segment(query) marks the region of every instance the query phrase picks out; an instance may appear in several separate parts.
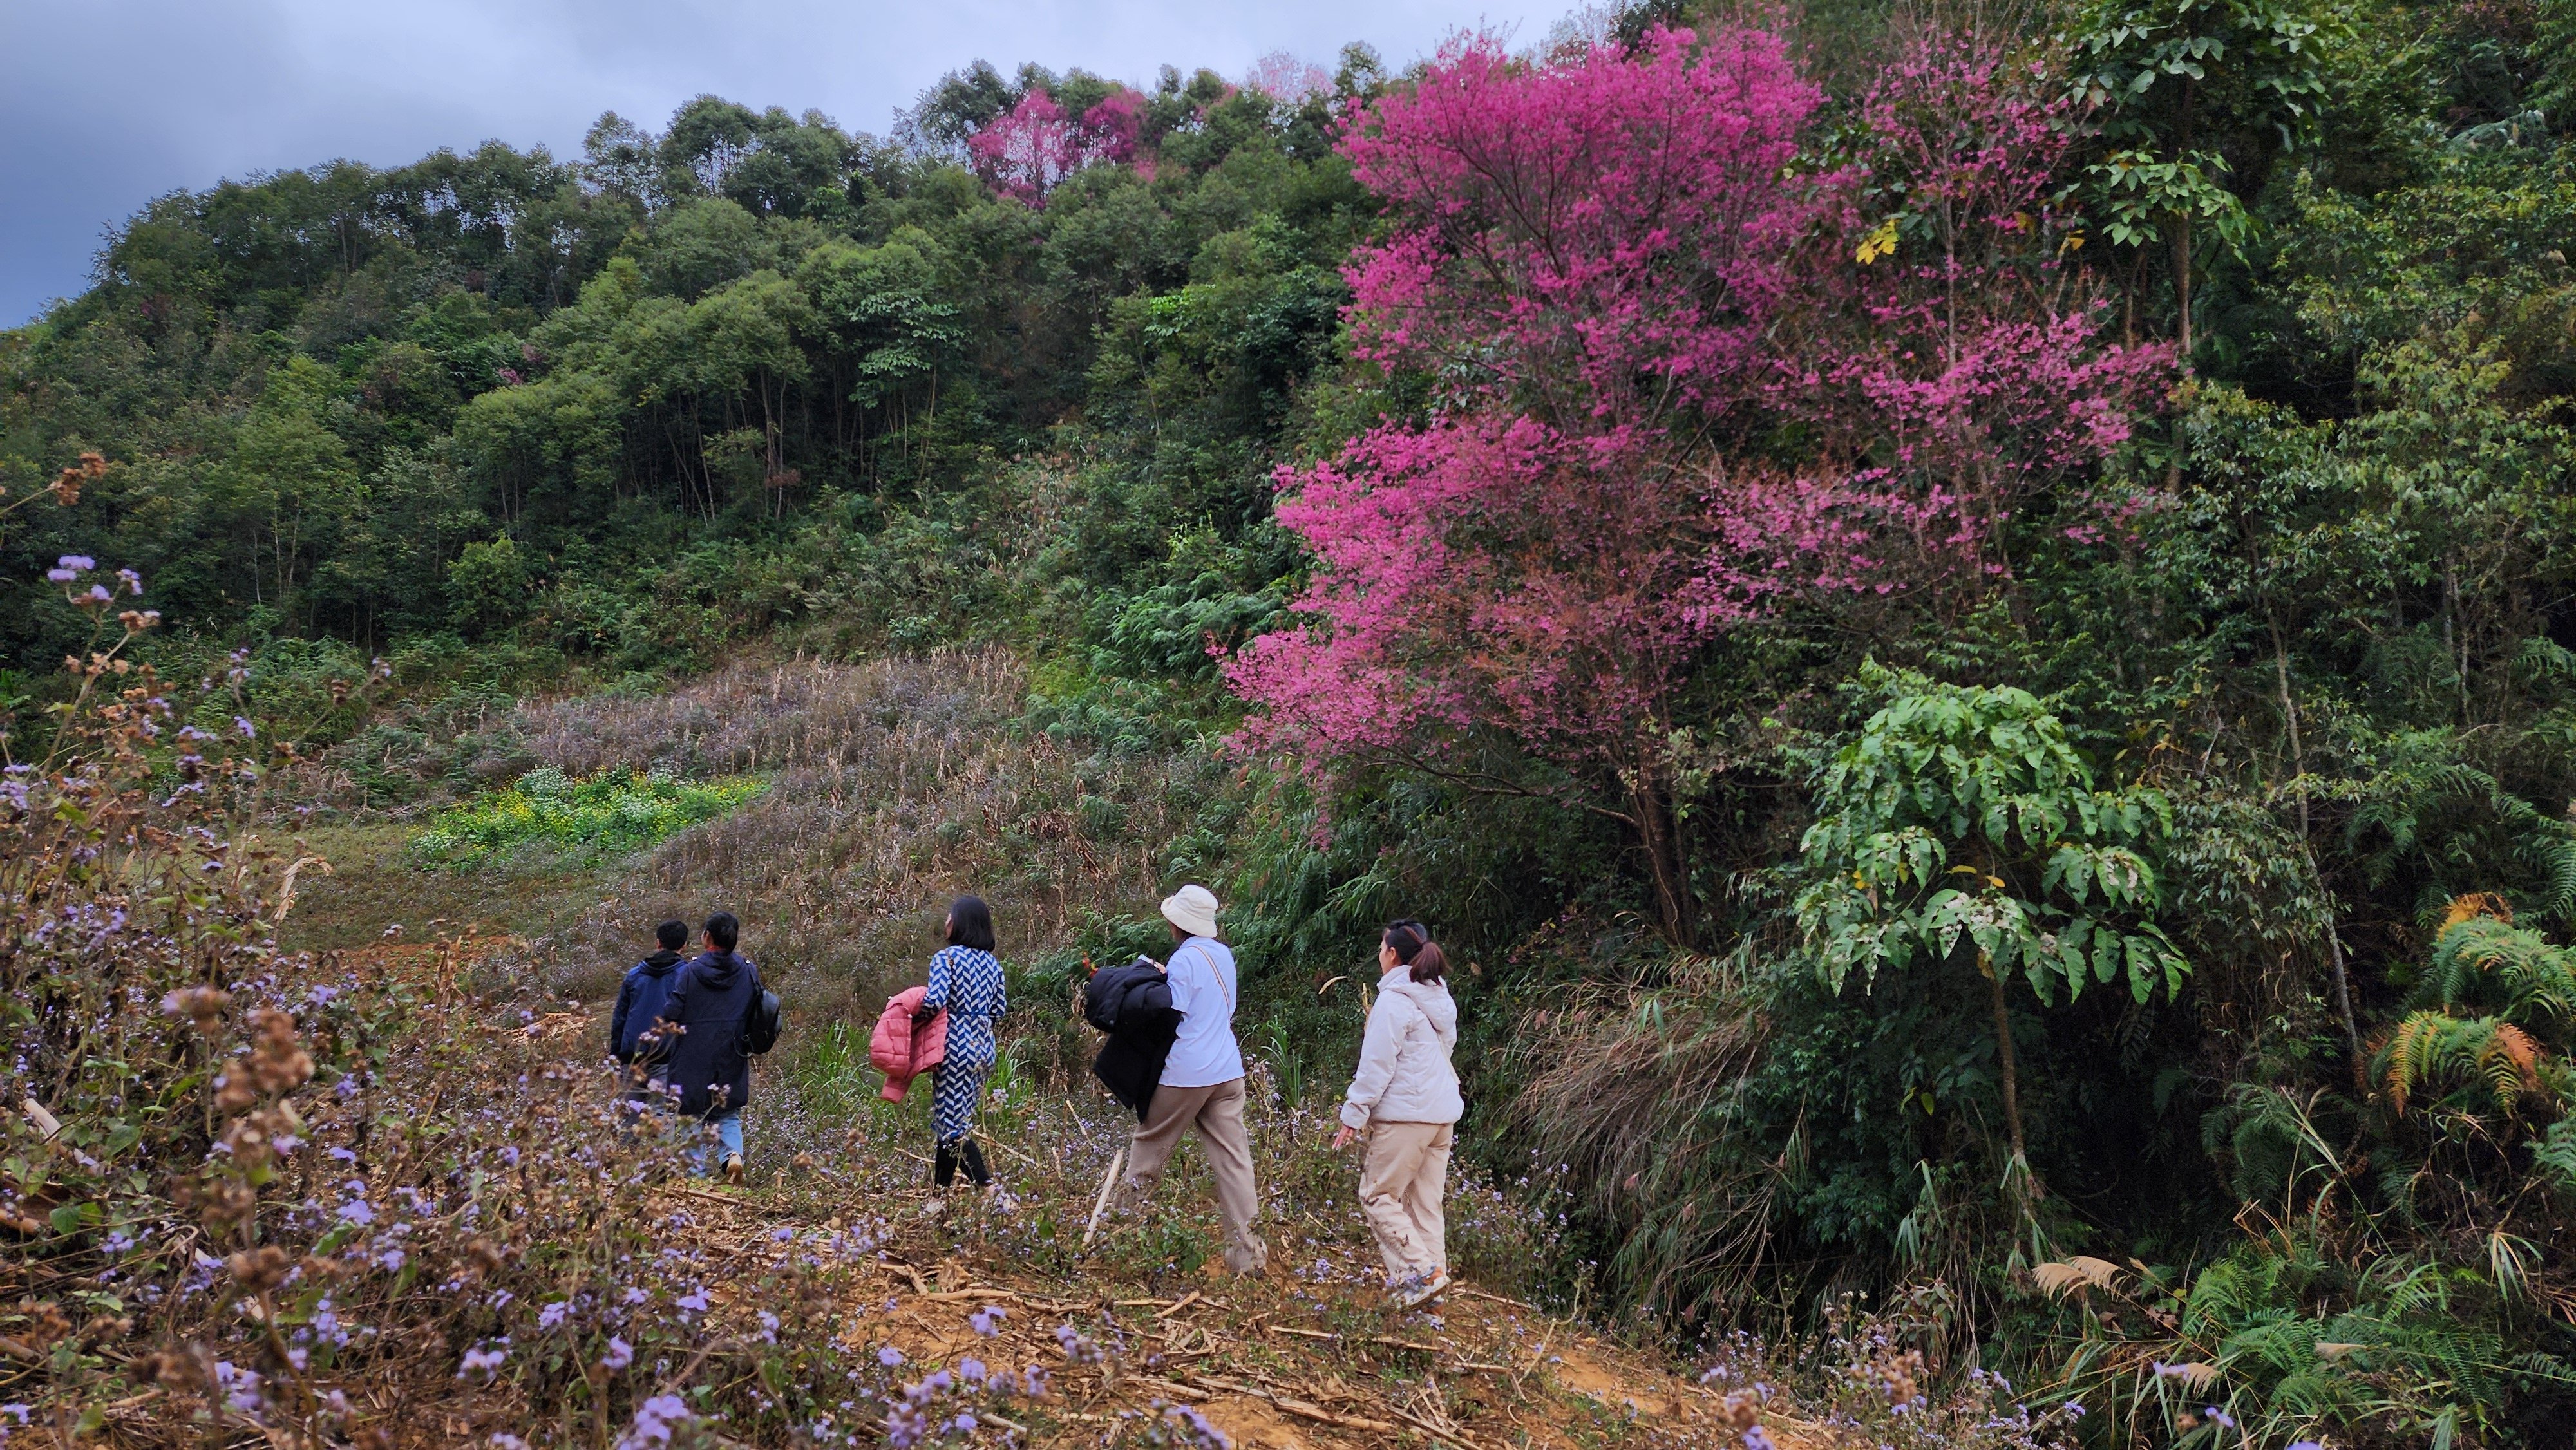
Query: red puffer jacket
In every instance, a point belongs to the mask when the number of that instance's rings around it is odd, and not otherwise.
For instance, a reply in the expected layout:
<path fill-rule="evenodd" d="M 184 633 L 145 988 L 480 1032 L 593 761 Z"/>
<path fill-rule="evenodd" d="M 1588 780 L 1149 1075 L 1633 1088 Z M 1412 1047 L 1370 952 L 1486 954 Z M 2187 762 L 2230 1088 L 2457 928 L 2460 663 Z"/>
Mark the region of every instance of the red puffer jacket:
<path fill-rule="evenodd" d="M 916 985 L 890 999 L 872 1033 L 870 1048 L 871 1063 L 887 1077 L 880 1096 L 889 1101 L 902 1101 L 912 1079 L 944 1063 L 948 1018 L 944 1009 L 926 1023 L 916 1027 L 912 1017 L 921 1005 L 928 988 Z"/>

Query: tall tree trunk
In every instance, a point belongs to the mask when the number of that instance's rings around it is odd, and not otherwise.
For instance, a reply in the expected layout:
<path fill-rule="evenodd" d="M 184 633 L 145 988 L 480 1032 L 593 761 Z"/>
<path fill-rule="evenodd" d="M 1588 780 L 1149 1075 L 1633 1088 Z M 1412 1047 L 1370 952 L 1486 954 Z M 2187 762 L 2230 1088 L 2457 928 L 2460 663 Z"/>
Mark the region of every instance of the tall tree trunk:
<path fill-rule="evenodd" d="M 2460 600 L 2454 557 L 2446 552 L 2443 565 L 2443 608 L 2442 635 L 2445 651 L 2454 674 L 2460 710 L 2460 723 L 2465 728 L 2472 724 L 2468 695 L 2467 637 L 2465 629 L 2459 625 Z"/>
<path fill-rule="evenodd" d="M 2002 1099 L 2013 1159 L 2008 1174 L 2017 1201 L 2027 1216 L 2031 1216 L 2036 1197 L 2036 1180 L 2030 1169 L 2023 1118 L 2019 1102 L 2017 1060 L 2012 1035 L 2003 973 L 1980 951 L 1978 965 L 1990 984 L 1990 998 L 1997 1044 Z"/>
<path fill-rule="evenodd" d="M 2285 638 L 2276 616 L 2267 619 L 2275 648 L 2276 684 L 2291 747 L 2294 797 L 2300 847 L 2313 889 L 2323 905 L 2332 985 L 2338 1010 L 2347 1039 L 2350 1068 L 2358 1084 L 2364 1075 L 2364 1059 L 2349 989 L 2346 962 L 2340 946 L 2339 930 L 2311 843 L 2309 809 L 2300 717 L 2290 685 Z"/>
<path fill-rule="evenodd" d="M 1637 765 L 1630 790 L 1632 818 L 1648 860 L 1651 883 L 1654 889 L 1660 926 L 1668 940 L 1685 947 L 1693 944 L 1695 924 L 1689 885 L 1682 864 L 1673 813 L 1659 774 L 1650 759 Z"/>
<path fill-rule="evenodd" d="M 2180 363 L 2188 373 L 2193 346 L 2191 291 L 2192 287 L 2192 259 L 2191 226 L 2188 214 L 2177 213 L 2171 231 L 2171 243 L 2176 294 L 2179 314 L 2178 342 Z"/>

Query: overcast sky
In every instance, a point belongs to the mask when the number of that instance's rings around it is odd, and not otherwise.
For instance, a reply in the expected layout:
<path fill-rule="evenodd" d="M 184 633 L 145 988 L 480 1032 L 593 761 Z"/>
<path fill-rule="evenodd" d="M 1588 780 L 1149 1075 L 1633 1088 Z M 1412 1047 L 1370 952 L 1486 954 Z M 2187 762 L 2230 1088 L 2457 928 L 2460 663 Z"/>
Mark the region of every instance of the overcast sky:
<path fill-rule="evenodd" d="M 657 130 L 680 102 L 709 91 L 754 107 L 821 108 L 848 129 L 878 131 L 938 75 L 980 57 L 1010 70 L 1027 59 L 1147 84 L 1164 62 L 1240 76 L 1254 59 L 1282 49 L 1329 66 L 1344 42 L 1365 39 L 1398 67 L 1457 29 L 1488 25 L 1536 42 L 1572 0 L 1116 0 L 1081 4 L 1018 0 L 418 0 L 0 0 L 0 327 L 14 326 L 85 286 L 104 230 L 162 192 L 343 157 L 394 166 L 446 145 L 465 151 L 486 138 L 576 155 L 588 123 L 608 108 Z"/>

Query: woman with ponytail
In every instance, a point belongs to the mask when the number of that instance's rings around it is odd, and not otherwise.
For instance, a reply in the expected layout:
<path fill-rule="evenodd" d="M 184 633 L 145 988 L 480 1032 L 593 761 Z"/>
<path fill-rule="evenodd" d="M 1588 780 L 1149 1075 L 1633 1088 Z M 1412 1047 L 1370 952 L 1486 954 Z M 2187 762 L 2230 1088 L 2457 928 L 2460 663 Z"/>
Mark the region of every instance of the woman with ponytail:
<path fill-rule="evenodd" d="M 1340 1150 L 1362 1134 L 1367 1136 L 1358 1194 L 1387 1266 L 1391 1292 L 1401 1307 L 1414 1308 L 1439 1296 L 1449 1285 L 1442 1204 L 1454 1130 L 1464 1108 L 1450 1054 L 1456 1042 L 1456 1007 L 1445 984 L 1446 956 L 1420 922 L 1408 919 L 1389 925 L 1382 938 L 1379 959 L 1382 975 L 1367 1023 L 1358 1070 L 1347 1093 L 1333 1147 Z"/>

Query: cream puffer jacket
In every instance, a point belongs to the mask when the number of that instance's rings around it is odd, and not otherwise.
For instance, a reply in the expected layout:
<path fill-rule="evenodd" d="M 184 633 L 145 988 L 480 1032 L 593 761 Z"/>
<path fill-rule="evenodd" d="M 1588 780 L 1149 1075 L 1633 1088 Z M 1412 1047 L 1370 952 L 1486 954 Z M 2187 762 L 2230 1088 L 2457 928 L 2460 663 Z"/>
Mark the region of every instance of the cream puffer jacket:
<path fill-rule="evenodd" d="M 1456 1040 L 1456 1005 L 1445 984 L 1411 982 L 1408 967 L 1400 965 L 1383 976 L 1366 1027 L 1358 1069 L 1341 1110 L 1341 1122 L 1355 1130 L 1365 1130 L 1373 1122 L 1455 1123 L 1463 1114 L 1463 1102 L 1450 1056 Z"/>

